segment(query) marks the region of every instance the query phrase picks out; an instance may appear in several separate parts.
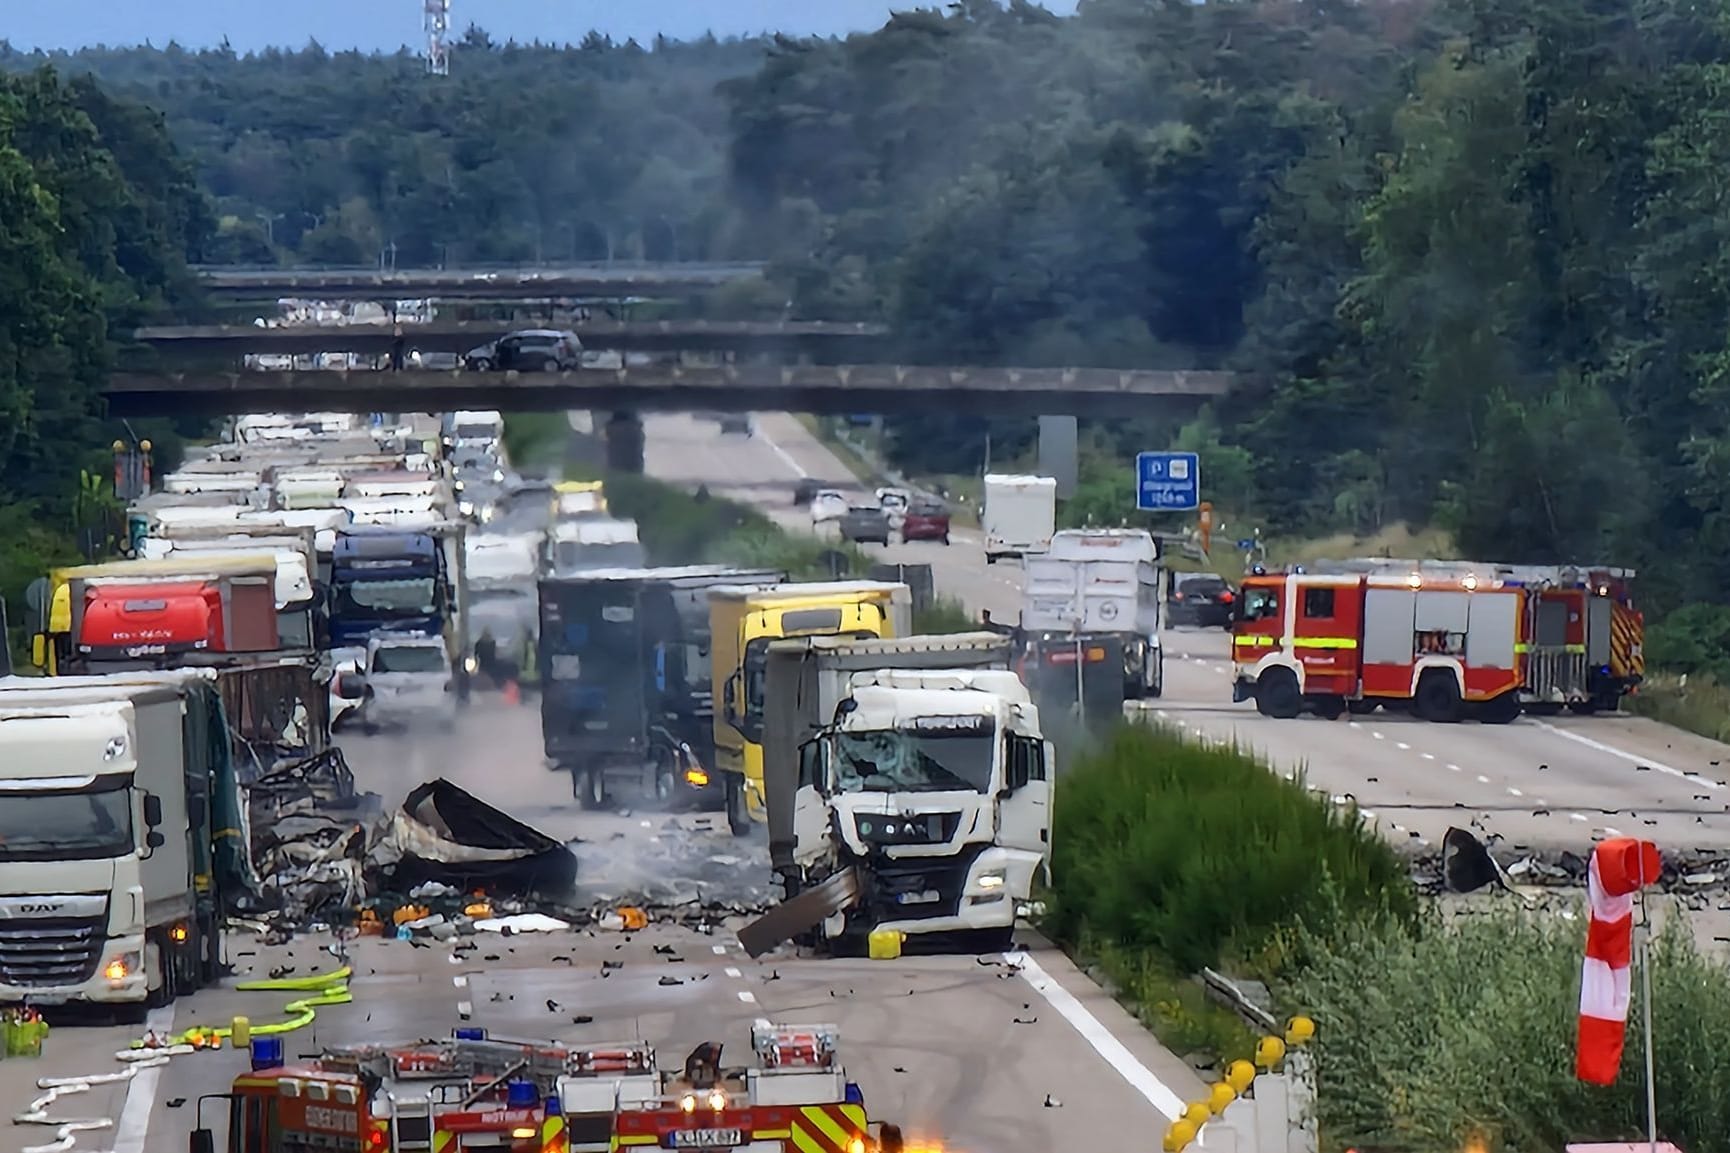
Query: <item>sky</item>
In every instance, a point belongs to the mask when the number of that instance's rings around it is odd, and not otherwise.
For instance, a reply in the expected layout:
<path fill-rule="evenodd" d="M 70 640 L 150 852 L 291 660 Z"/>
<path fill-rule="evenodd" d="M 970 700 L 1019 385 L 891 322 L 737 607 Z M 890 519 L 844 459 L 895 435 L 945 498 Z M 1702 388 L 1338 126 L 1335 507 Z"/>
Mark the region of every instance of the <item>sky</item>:
<path fill-rule="evenodd" d="M 405 44 L 418 48 L 423 42 L 421 0 L 0 0 L 0 38 L 20 49 L 74 49 L 95 44 L 126 45 L 148 42 L 161 46 L 172 40 L 189 47 L 217 46 L 225 36 L 236 51 L 301 46 L 313 38 L 329 49 L 394 50 Z M 892 8 L 937 7 L 942 0 L 452 0 L 453 38 L 474 22 L 498 40 L 576 41 L 595 28 L 621 41 L 632 36 L 645 43 L 659 33 L 683 40 L 712 31 L 719 37 L 774 31 L 806 35 L 842 34 L 881 26 Z M 1046 7 L 1066 13 L 1074 10 L 1075 0 L 1049 0 Z"/>

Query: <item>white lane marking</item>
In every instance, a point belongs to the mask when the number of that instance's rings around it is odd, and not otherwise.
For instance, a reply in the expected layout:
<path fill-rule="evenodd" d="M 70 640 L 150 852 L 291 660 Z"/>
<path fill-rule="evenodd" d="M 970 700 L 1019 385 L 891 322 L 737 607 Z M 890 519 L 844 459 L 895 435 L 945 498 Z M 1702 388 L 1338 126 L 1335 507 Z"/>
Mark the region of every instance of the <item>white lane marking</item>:
<path fill-rule="evenodd" d="M 1397 742 L 1396 747 L 1402 751 L 1409 750 L 1411 746 L 1404 742 Z"/>
<path fill-rule="evenodd" d="M 151 1115 L 153 1111 L 162 1067 L 153 1065 L 141 1069 L 128 1083 L 112 1149 L 114 1153 L 144 1153 Z M 165 1036 L 171 1033 L 175 1014 L 175 1004 L 170 1004 L 148 1012 L 145 1023 L 145 1033 Z"/>
<path fill-rule="evenodd" d="M 1574 812 L 1569 814 L 1571 821 L 1584 822 L 1588 819 L 1583 813 Z"/>
<path fill-rule="evenodd" d="M 1611 837 L 1620 837 L 1623 835 L 1621 831 L 1613 827 L 1606 826 L 1604 832 Z"/>
<path fill-rule="evenodd" d="M 1451 771 L 1458 772 L 1462 771 L 1459 765 L 1452 763 L 1448 763 L 1446 767 Z"/>
<path fill-rule="evenodd" d="M 473 1007 L 471 1002 L 467 1001 L 458 1001 L 457 1008 L 460 1017 L 467 1019 L 473 1016 Z"/>
<path fill-rule="evenodd" d="M 1435 754 L 1424 752 L 1420 754 L 1423 759 L 1432 761 L 1436 760 Z"/>
<path fill-rule="evenodd" d="M 741 990 L 737 992 L 738 999 L 744 1003 L 751 1004 L 756 1003 L 756 998 L 754 993 L 748 990 Z"/>
<path fill-rule="evenodd" d="M 1020 974 L 1036 992 L 1073 1026 L 1079 1035 L 1135 1090 L 1169 1120 L 1175 1120 L 1183 1114 L 1186 1104 L 1179 1095 L 1163 1083 L 1068 991 L 1046 973 L 1033 957 L 1024 953 L 1006 953 L 1001 956 L 1007 964 L 1017 967 Z"/>
<path fill-rule="evenodd" d="M 1521 789 L 1511 786 L 1507 788 L 1508 794 L 1515 797 L 1520 797 L 1524 795 Z"/>
<path fill-rule="evenodd" d="M 1384 740 L 1385 738 L 1384 734 L 1379 731 L 1373 731 L 1372 734 L 1373 738 L 1377 740 Z"/>
<path fill-rule="evenodd" d="M 453 987 L 460 989 L 468 986 L 468 978 L 465 976 L 457 976 L 452 978 Z"/>
<path fill-rule="evenodd" d="M 712 952 L 716 955 L 725 955 L 727 949 L 725 945 L 719 944 L 715 944 L 711 946 Z"/>
<path fill-rule="evenodd" d="M 730 966 L 725 968 L 725 974 L 730 978 L 738 979 L 742 977 L 742 972 L 739 968 Z"/>
<path fill-rule="evenodd" d="M 1721 787 L 1718 782 L 1706 779 L 1699 774 L 1678 769 L 1654 760 L 1649 759 L 1543 721 L 1536 721 L 1537 726 L 1560 737 L 1640 766 L 1645 766 L 1657 771 L 1715 791 Z"/>
<path fill-rule="evenodd" d="M 1362 816 L 1367 819 L 1372 821 L 1376 819 L 1377 813 L 1373 810 L 1369 810 L 1365 809 L 1360 811 Z"/>
<path fill-rule="evenodd" d="M 759 425 L 757 429 L 757 436 L 801 479 L 808 478 L 810 474 L 781 446 L 771 437 L 764 433 Z"/>
<path fill-rule="evenodd" d="M 1487 775 L 1479 774 L 1477 777 L 1477 783 L 1486 784 L 1490 783 L 1490 779 Z"/>

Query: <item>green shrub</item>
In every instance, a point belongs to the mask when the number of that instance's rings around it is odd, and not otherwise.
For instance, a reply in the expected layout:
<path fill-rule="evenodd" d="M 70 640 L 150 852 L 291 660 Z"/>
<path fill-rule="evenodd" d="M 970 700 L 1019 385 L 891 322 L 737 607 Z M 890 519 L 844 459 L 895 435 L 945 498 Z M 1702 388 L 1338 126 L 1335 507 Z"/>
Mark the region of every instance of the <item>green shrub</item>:
<path fill-rule="evenodd" d="M 1553 1153 L 1571 1142 L 1621 1140 L 1644 1134 L 1644 1100 L 1639 1000 L 1631 1012 L 1622 1075 L 1615 1087 L 1584 1086 L 1573 1078 L 1573 1063 L 1585 919 L 1568 921 L 1507 910 L 1443 925 L 1434 917 L 1414 926 L 1389 922 L 1353 927 L 1315 944 L 1309 962 L 1282 993 L 1318 1021 L 1319 1127 L 1327 1149 L 1361 1146 L 1414 1153 L 1456 1149 L 1475 1135 L 1490 1152 Z M 1660 1136 L 1686 1150 L 1723 1149 L 1730 1138 L 1730 978 L 1722 963 L 1700 956 L 1686 927 L 1678 921 L 1653 947 L 1654 1025 Z"/>
<path fill-rule="evenodd" d="M 1338 810 L 1236 749 L 1200 746 L 1166 729 L 1123 725 L 1099 750 L 1060 770 L 1053 831 L 1053 896 L 1050 927 L 1060 939 L 1077 944 L 1089 933 L 1128 949 L 1151 951 L 1186 973 L 1264 948 L 1283 925 L 1370 913 L 1411 917 L 1417 902 L 1400 858 L 1355 816 Z"/>
<path fill-rule="evenodd" d="M 931 604 L 915 612 L 913 619 L 913 632 L 918 635 L 934 635 L 963 633 L 975 631 L 981 627 L 980 623 L 959 600 L 938 595 Z"/>

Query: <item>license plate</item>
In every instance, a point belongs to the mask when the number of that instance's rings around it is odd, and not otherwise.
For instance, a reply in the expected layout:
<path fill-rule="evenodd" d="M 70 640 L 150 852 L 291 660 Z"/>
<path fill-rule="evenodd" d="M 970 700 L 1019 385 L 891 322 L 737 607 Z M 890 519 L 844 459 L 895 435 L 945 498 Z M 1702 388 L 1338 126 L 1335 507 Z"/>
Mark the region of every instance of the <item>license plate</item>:
<path fill-rule="evenodd" d="M 671 1144 L 672 1148 L 691 1149 L 704 1149 L 729 1148 L 744 1144 L 741 1129 L 701 1129 L 676 1131 L 671 1134 Z"/>
<path fill-rule="evenodd" d="M 933 890 L 898 894 L 897 899 L 898 903 L 905 905 L 936 903 L 941 900 L 940 892 Z"/>

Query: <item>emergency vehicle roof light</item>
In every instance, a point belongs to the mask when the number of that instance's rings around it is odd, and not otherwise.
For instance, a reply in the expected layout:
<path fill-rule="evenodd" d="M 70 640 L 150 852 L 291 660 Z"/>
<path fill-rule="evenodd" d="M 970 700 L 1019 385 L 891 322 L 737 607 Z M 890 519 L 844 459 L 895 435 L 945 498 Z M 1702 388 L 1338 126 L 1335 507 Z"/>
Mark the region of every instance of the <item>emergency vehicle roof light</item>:
<path fill-rule="evenodd" d="M 508 1082 L 506 1089 L 506 1107 L 512 1109 L 521 1109 L 532 1108 L 539 1100 L 538 1089 L 533 1081 L 519 1079 Z"/>
<path fill-rule="evenodd" d="M 486 1030 L 482 1028 L 455 1028 L 453 1032 L 453 1039 L 460 1041 L 485 1041 L 487 1037 Z"/>
<path fill-rule="evenodd" d="M 563 1116 L 562 1104 L 559 1097 L 555 1094 L 550 1094 L 544 1101 L 544 1117 Z"/>
<path fill-rule="evenodd" d="M 864 1102 L 862 1092 L 858 1084 L 848 1080 L 844 1087 L 844 1103 L 864 1107 Z"/>
<path fill-rule="evenodd" d="M 250 1049 L 252 1071 L 257 1071 L 282 1067 L 284 1050 L 282 1037 L 277 1036 L 253 1038 Z"/>

